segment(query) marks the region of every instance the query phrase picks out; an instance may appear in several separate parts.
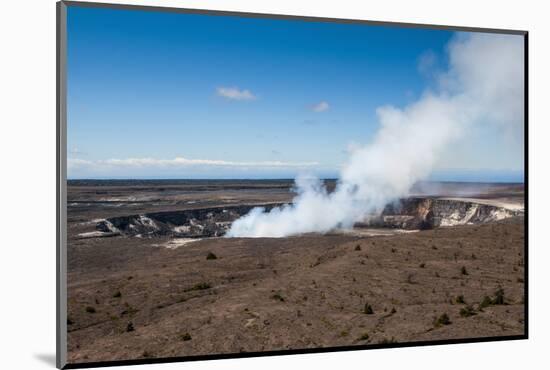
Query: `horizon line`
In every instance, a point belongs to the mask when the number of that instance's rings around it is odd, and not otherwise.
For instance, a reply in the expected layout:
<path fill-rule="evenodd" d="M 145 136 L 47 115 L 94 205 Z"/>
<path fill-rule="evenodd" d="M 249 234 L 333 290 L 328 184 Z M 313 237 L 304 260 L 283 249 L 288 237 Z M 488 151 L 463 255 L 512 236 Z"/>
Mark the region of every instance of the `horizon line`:
<path fill-rule="evenodd" d="M 157 178 L 145 177 L 143 178 L 123 177 L 121 178 L 68 178 L 67 181 L 290 181 L 295 182 L 294 178 L 283 177 L 279 178 Z M 525 184 L 525 180 L 519 181 L 495 181 L 463 180 L 459 181 L 455 180 L 422 180 L 415 183 L 415 184 L 422 183 L 460 183 L 483 184 Z M 319 180 L 326 181 L 337 181 L 340 179 L 336 177 L 323 177 Z"/>

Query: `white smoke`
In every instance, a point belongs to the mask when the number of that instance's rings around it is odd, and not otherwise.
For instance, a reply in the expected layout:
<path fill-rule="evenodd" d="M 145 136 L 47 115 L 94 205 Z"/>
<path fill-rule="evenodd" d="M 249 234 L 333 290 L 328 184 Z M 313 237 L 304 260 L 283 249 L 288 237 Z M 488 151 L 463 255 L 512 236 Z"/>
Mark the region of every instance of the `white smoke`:
<path fill-rule="evenodd" d="M 471 125 L 482 124 L 496 125 L 507 128 L 523 128 L 524 60 L 523 37 L 512 35 L 472 34 L 456 34 L 447 47 L 449 70 L 439 76 L 437 90 L 426 91 L 420 100 L 401 109 L 391 106 L 380 107 L 377 111 L 380 127 L 373 141 L 364 147 L 355 148 L 342 170 L 335 190 L 329 193 L 320 180 L 310 176 L 301 176 L 295 180 L 297 195 L 291 204 L 271 209 L 268 213 L 261 207 L 254 208 L 246 215 L 235 221 L 227 234 L 228 237 L 281 237 L 311 232 L 326 232 L 338 227 L 349 227 L 366 216 L 381 212 L 386 204 L 407 195 L 414 184 L 428 177 L 442 153 L 466 132 Z"/>

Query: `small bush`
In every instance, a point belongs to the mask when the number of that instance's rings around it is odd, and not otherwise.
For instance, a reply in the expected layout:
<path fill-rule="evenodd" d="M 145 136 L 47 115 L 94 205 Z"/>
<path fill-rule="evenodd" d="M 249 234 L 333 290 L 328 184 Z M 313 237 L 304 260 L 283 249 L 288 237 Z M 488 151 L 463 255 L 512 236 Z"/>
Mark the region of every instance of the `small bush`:
<path fill-rule="evenodd" d="M 461 269 L 461 274 L 464 275 L 468 275 L 468 273 L 465 266 L 462 266 Z"/>
<path fill-rule="evenodd" d="M 479 308 L 482 309 L 483 309 L 492 305 L 492 299 L 490 298 L 491 297 L 485 296 L 479 305 Z"/>
<path fill-rule="evenodd" d="M 355 248 L 355 251 L 361 251 L 361 247 L 358 243 Z"/>
<path fill-rule="evenodd" d="M 455 302 L 458 304 L 464 304 L 466 303 L 463 295 L 460 295 L 455 298 Z"/>
<path fill-rule="evenodd" d="M 434 324 L 436 327 L 440 327 L 444 325 L 450 325 L 451 323 L 450 319 L 447 313 L 444 313 L 436 319 Z"/>
<path fill-rule="evenodd" d="M 501 305 L 505 304 L 504 299 L 504 290 L 501 288 L 499 288 L 495 293 L 495 297 L 493 300 L 493 304 L 496 305 Z"/>
<path fill-rule="evenodd" d="M 87 306 L 85 309 L 86 312 L 89 313 L 96 313 L 96 309 L 95 308 L 91 306 Z"/>
<path fill-rule="evenodd" d="M 127 325 L 126 330 L 127 332 L 131 332 L 135 330 L 132 322 L 128 322 Z"/>
<path fill-rule="evenodd" d="M 217 257 L 213 252 L 209 252 L 207 255 L 206 259 L 209 260 L 216 260 L 217 258 Z"/>
<path fill-rule="evenodd" d="M 117 292 L 113 294 L 113 298 L 119 298 L 121 297 L 121 293 L 122 292 L 118 291 Z"/>
<path fill-rule="evenodd" d="M 179 336 L 179 339 L 182 341 L 188 341 L 192 339 L 191 335 L 188 333 L 184 333 Z"/>
<path fill-rule="evenodd" d="M 392 307 L 392 311 L 391 309 L 390 314 L 395 314 L 397 312 L 395 308 L 396 307 Z"/>
<path fill-rule="evenodd" d="M 490 296 L 485 296 L 482 301 L 479 305 L 479 309 L 481 310 L 492 305 L 503 305 L 505 304 L 504 291 L 501 287 L 495 293 L 495 297 L 493 298 L 488 297 Z"/>
<path fill-rule="evenodd" d="M 342 331 L 341 331 L 339 335 L 341 336 L 339 337 L 347 337 L 349 334 L 349 332 L 345 330 L 344 330 Z"/>
<path fill-rule="evenodd" d="M 271 296 L 273 297 L 270 298 L 277 300 L 282 301 L 280 302 L 284 302 L 286 300 L 278 293 L 275 294 Z"/>
<path fill-rule="evenodd" d="M 369 334 L 367 333 L 365 333 L 361 335 L 358 339 L 358 341 L 365 341 L 369 340 Z"/>
<path fill-rule="evenodd" d="M 418 266 L 421 268 L 425 268 L 425 263 L 422 263 Z"/>
<path fill-rule="evenodd" d="M 366 303 L 364 307 L 364 313 L 367 314 L 374 314 L 374 312 L 372 306 L 370 304 Z"/>
<path fill-rule="evenodd" d="M 471 305 L 468 305 L 464 307 L 459 311 L 461 317 L 469 317 L 475 315 L 476 315 L 476 313 Z"/>
<path fill-rule="evenodd" d="M 185 291 L 203 290 L 210 289 L 211 287 L 211 285 L 210 284 L 206 282 L 202 282 L 195 285 L 191 288 L 190 288 Z"/>
<path fill-rule="evenodd" d="M 393 336 L 391 339 L 389 339 L 385 338 L 378 342 L 381 344 L 386 344 L 397 343 L 397 342 Z"/>

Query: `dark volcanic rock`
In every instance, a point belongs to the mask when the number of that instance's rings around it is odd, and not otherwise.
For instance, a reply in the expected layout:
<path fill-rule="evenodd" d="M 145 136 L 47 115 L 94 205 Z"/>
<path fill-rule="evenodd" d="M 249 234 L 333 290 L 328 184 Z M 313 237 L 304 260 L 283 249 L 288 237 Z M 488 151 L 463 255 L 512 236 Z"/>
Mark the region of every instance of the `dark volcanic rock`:
<path fill-rule="evenodd" d="M 240 205 L 238 206 L 216 207 L 149 213 L 138 215 L 121 216 L 109 218 L 101 221 L 96 224 L 96 230 L 108 233 L 119 233 L 123 235 L 136 236 L 151 236 L 170 235 L 182 237 L 214 237 L 223 236 L 227 231 L 233 221 L 249 212 L 253 208 L 258 205 Z M 266 211 L 281 204 L 269 204 L 262 206 Z"/>

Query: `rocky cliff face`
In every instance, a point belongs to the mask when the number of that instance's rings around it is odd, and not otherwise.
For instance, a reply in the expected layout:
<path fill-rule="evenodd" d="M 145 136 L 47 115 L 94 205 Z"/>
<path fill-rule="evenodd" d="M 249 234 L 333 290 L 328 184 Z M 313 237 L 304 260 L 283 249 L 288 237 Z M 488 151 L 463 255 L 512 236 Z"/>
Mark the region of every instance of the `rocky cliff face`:
<path fill-rule="evenodd" d="M 97 222 L 95 232 L 81 234 L 81 237 L 98 237 L 122 235 L 141 237 L 150 237 L 160 235 L 170 235 L 175 237 L 196 238 L 215 237 L 224 236 L 233 221 L 249 212 L 255 205 L 241 205 L 239 206 L 218 207 L 140 214 L 109 218 Z M 396 228 L 414 230 L 470 224 L 477 224 L 497 221 L 505 218 L 522 215 L 524 211 L 515 211 L 495 206 L 466 201 L 432 198 L 412 197 L 397 201 L 386 206 L 380 215 L 367 216 L 364 221 L 356 223 L 356 228 L 367 227 Z M 268 210 L 281 204 L 268 204 L 263 207 Z"/>
<path fill-rule="evenodd" d="M 386 206 L 380 216 L 368 218 L 357 226 L 384 227 L 410 229 L 430 229 L 440 227 L 445 227 L 469 224 L 477 224 L 498 221 L 506 218 L 523 215 L 523 211 L 506 209 L 506 208 L 466 201 L 432 198 L 405 198 Z"/>
<path fill-rule="evenodd" d="M 201 237 L 217 237 L 225 234 L 233 221 L 250 211 L 256 205 L 242 205 L 238 206 L 218 207 L 149 213 L 141 215 L 133 215 L 109 218 L 104 220 L 99 221 L 96 225 L 96 229 L 104 235 L 92 234 L 96 236 L 129 235 L 129 236 L 146 237 L 158 235 L 170 235 L 178 237 L 196 238 Z M 268 210 L 280 204 L 270 204 L 262 207 Z"/>

